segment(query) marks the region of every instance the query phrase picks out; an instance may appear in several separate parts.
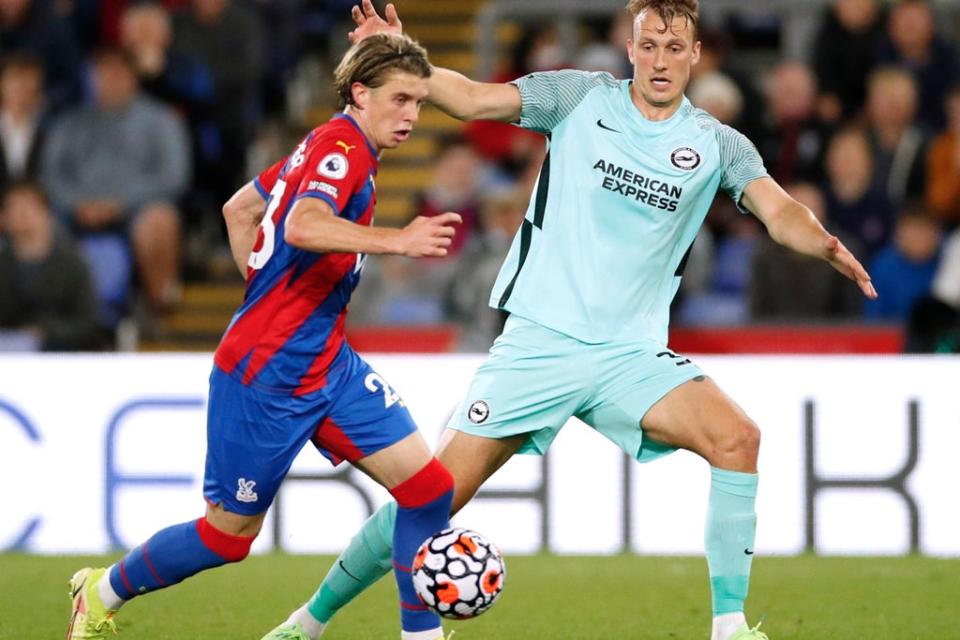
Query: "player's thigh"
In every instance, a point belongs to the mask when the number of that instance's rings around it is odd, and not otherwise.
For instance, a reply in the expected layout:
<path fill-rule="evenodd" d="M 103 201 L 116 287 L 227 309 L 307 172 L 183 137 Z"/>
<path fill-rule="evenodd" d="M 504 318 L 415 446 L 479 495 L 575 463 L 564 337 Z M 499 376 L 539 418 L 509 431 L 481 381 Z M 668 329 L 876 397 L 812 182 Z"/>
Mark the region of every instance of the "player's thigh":
<path fill-rule="evenodd" d="M 447 429 L 443 434 L 437 452 L 438 459 L 450 472 L 454 479 L 454 495 L 451 511 L 454 515 L 474 496 L 484 482 L 516 453 L 527 441 L 528 435 L 522 434 L 500 438 L 489 438 L 451 429 Z"/>
<path fill-rule="evenodd" d="M 584 399 L 590 382 L 584 374 L 585 345 L 563 335 L 517 317 L 510 317 L 503 333 L 492 347 L 488 358 L 476 371 L 463 401 L 451 417 L 448 428 L 482 438 L 495 440 L 523 436 L 519 452 L 524 453 L 544 454 L 560 430 Z"/>
<path fill-rule="evenodd" d="M 325 392 L 334 399 L 327 414 L 319 424 L 312 438 L 314 445 L 335 464 L 345 460 L 355 465 L 389 488 L 413 475 L 430 460 L 430 450 L 418 432 L 416 425 L 404 401 L 386 380 L 347 346 L 339 357 L 336 372 L 331 374 Z"/>
<path fill-rule="evenodd" d="M 422 435 L 419 431 L 415 431 L 401 440 L 355 462 L 355 466 L 386 488 L 390 489 L 398 485 L 411 477 L 429 463 L 433 455 Z"/>
<path fill-rule="evenodd" d="M 756 450 L 759 445 L 759 430 L 742 409 L 709 377 L 699 377 L 675 388 L 653 405 L 640 421 L 647 437 L 667 445 L 694 451 L 715 465 L 728 467 L 723 458 L 732 456 L 746 461 L 733 466 L 745 466 L 744 471 L 755 471 Z"/>
<path fill-rule="evenodd" d="M 658 440 L 641 425 L 641 420 L 654 406 L 675 389 L 694 379 L 706 378 L 696 363 L 663 347 L 654 341 L 641 340 L 622 344 L 596 345 L 594 354 L 597 383 L 585 409 L 576 415 L 632 457 L 642 462 L 650 461 L 674 451 L 676 446 Z"/>
<path fill-rule="evenodd" d="M 294 459 L 314 431 L 317 415 L 325 410 L 326 400 L 320 397 L 298 398 L 286 395 L 265 393 L 243 384 L 216 367 L 211 375 L 207 417 L 207 448 L 204 481 L 204 496 L 208 503 L 222 507 L 222 511 L 240 516 L 238 521 L 263 514 L 271 503 Z"/>

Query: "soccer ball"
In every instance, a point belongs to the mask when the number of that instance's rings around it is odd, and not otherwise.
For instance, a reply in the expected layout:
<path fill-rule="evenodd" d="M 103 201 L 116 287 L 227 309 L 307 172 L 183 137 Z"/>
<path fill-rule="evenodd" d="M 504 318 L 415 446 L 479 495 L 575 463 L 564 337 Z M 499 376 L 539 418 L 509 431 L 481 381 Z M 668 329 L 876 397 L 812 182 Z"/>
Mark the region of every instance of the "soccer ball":
<path fill-rule="evenodd" d="M 428 538 L 419 548 L 414 558 L 412 575 L 415 590 L 424 604 L 441 616 L 456 619 L 465 619 L 475 617 L 488 610 L 497 600 L 503 588 L 505 576 L 505 565 L 499 549 L 480 534 L 464 528 L 450 528 L 439 532 Z"/>

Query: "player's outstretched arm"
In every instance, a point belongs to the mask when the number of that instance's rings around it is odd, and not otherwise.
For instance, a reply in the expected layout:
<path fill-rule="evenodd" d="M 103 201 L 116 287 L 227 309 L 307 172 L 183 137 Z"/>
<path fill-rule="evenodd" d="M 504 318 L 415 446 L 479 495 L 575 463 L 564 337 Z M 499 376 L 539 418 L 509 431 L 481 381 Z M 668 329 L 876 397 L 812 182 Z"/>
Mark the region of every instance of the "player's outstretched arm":
<path fill-rule="evenodd" d="M 228 233 L 229 243 L 233 257 L 243 277 L 247 278 L 247 264 L 258 234 L 258 228 L 266 209 L 267 203 L 251 180 L 239 190 L 224 204 L 222 209 Z"/>
<path fill-rule="evenodd" d="M 513 84 L 476 82 L 457 72 L 443 68 L 434 67 L 434 72 L 428 82 L 428 92 L 427 100 L 449 115 L 461 120 L 495 120 L 515 123 L 521 116 L 521 100 L 519 90 Z M 378 14 L 370 0 L 363 0 L 362 5 L 353 7 L 352 14 L 356 27 L 348 36 L 352 45 L 372 35 L 383 32 L 402 33 L 402 25 L 394 5 L 390 2 L 385 9 L 385 19 Z"/>
<path fill-rule="evenodd" d="M 763 222 L 772 238 L 779 243 L 798 252 L 825 260 L 841 273 L 856 282 L 865 296 L 871 299 L 877 298 L 877 293 L 866 270 L 838 238 L 828 233 L 809 209 L 792 198 L 772 178 L 761 178 L 750 183 L 744 191 L 742 201 L 745 207 L 752 212 Z"/>
<path fill-rule="evenodd" d="M 394 254 L 412 257 L 446 257 L 455 232 L 453 225 L 462 222 L 461 215 L 450 212 L 431 217 L 418 217 L 402 229 L 373 227 L 357 224 L 335 215 L 333 209 L 325 201 L 315 198 L 304 198 L 297 201 L 285 222 L 284 240 L 289 244 L 300 249 L 317 252 L 384 254 Z"/>

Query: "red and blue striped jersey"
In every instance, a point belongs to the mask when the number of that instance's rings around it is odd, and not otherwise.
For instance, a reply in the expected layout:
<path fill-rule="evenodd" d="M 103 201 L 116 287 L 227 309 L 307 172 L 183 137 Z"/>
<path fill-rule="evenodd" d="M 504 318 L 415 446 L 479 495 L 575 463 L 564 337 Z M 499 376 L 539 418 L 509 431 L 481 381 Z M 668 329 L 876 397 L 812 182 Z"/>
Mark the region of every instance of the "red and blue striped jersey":
<path fill-rule="evenodd" d="M 348 301 L 360 278 L 365 255 L 350 253 L 317 253 L 293 247 L 284 241 L 284 225 L 288 213 L 299 198 L 320 198 L 332 207 L 335 214 L 358 224 L 372 225 L 375 200 L 374 179 L 377 168 L 377 153 L 351 116 L 340 113 L 308 134 L 292 154 L 261 173 L 254 183 L 268 203 L 248 265 L 248 275 L 244 300 L 228 327 L 215 354 L 215 364 L 228 373 L 260 388 L 301 396 L 324 387 L 327 371 L 344 342 L 344 322 Z"/>

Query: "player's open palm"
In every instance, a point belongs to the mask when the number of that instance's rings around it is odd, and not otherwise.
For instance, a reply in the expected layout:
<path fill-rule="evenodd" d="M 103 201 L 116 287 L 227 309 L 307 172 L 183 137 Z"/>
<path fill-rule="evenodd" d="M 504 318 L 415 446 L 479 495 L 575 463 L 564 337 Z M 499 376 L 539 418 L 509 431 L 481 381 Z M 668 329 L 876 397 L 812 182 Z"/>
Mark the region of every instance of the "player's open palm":
<path fill-rule="evenodd" d="M 350 12 L 357 27 L 347 35 L 350 43 L 354 44 L 372 35 L 383 32 L 394 33 L 398 34 L 402 33 L 402 26 L 395 7 L 392 3 L 388 3 L 385 8 L 386 21 L 378 15 L 371 0 L 362 0 L 362 6 L 354 6 Z"/>
<path fill-rule="evenodd" d="M 443 257 L 447 255 L 455 232 L 454 225 L 462 222 L 462 217 L 458 213 L 449 212 L 434 216 L 418 216 L 401 231 L 401 254 L 410 257 Z"/>
<path fill-rule="evenodd" d="M 870 299 L 876 299 L 878 295 L 867 272 L 861 264 L 836 236 L 830 236 L 825 242 L 824 247 L 825 259 L 838 271 L 857 283 L 864 295 Z"/>

